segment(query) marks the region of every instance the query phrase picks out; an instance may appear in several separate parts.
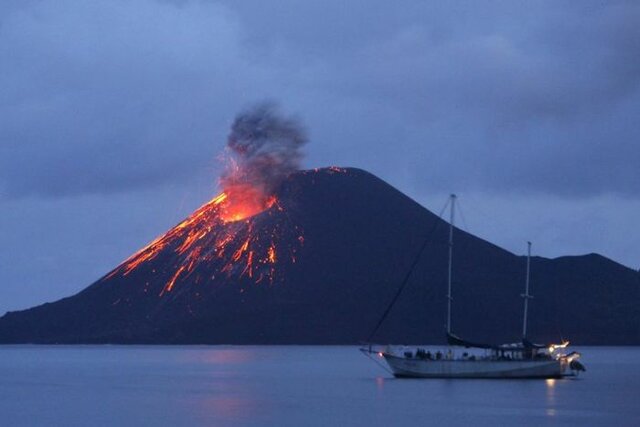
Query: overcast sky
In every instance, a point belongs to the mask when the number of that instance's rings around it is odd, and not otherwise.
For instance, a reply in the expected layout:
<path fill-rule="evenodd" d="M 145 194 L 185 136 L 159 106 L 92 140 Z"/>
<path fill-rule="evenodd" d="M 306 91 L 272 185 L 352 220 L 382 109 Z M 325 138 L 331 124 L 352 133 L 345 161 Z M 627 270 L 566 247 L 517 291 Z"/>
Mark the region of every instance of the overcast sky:
<path fill-rule="evenodd" d="M 640 3 L 607 1 L 501 1 L 487 2 L 340 0 L 125 1 L 3 0 L 0 6 L 0 313 L 54 300 L 79 291 L 213 196 L 221 166 L 217 159 L 234 116 L 241 108 L 269 98 L 305 122 L 310 135 L 305 166 L 355 166 L 371 171 L 434 211 L 439 211 L 451 191 L 459 194 L 467 230 L 514 252 L 524 253 L 526 240 L 534 240 L 534 254 L 551 257 L 598 252 L 633 268 L 640 266 Z"/>

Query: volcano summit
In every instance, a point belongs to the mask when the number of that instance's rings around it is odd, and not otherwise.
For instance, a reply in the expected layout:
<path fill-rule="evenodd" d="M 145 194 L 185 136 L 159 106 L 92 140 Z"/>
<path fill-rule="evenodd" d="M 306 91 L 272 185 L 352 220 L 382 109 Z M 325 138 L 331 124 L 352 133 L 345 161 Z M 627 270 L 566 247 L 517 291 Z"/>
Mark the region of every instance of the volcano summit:
<path fill-rule="evenodd" d="M 225 210 L 226 194 L 222 193 L 86 289 L 74 296 L 19 312 L 9 312 L 0 319 L 0 343 L 197 343 L 278 344 L 282 343 L 351 344 L 365 339 L 393 296 L 427 235 L 431 236 L 408 285 L 376 338 L 382 341 L 442 343 L 443 337 L 447 232 L 446 223 L 386 183 L 363 170 L 333 167 L 292 173 L 284 179 L 262 211 L 251 216 L 229 217 Z M 531 336 L 542 341 L 570 335 L 577 344 L 640 344 L 640 282 L 638 273 L 597 254 L 553 259 L 533 258 L 531 283 L 536 297 L 531 308 Z M 520 319 L 520 294 L 526 260 L 456 228 L 456 241 L 454 291 L 457 310 L 453 313 L 455 332 L 481 340 L 518 338 Z"/>

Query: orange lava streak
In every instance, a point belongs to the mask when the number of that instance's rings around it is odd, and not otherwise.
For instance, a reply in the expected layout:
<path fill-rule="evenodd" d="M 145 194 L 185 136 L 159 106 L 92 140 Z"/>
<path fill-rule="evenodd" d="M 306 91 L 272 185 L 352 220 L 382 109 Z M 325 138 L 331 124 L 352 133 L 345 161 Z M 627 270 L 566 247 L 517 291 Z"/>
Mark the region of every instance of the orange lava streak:
<path fill-rule="evenodd" d="M 245 270 L 248 270 L 248 275 L 249 277 L 253 277 L 253 256 L 254 252 L 252 251 L 250 251 L 248 255 L 247 264 L 247 266 Z"/>
<path fill-rule="evenodd" d="M 273 264 L 274 263 L 276 262 L 276 253 L 275 248 L 272 244 L 268 249 L 268 258 L 269 262 Z"/>
<path fill-rule="evenodd" d="M 160 294 L 161 296 L 165 291 L 169 292 L 171 291 L 179 275 L 184 271 L 186 267 L 183 265 L 178 269 L 174 275 L 166 285 L 165 287 Z"/>
<path fill-rule="evenodd" d="M 189 233 L 180 247 L 176 250 L 177 252 L 182 254 L 183 253 L 188 249 L 193 246 L 194 243 L 198 240 L 206 236 L 208 232 L 208 230 L 204 230 L 199 233 Z"/>
<path fill-rule="evenodd" d="M 154 258 L 166 246 L 162 241 L 164 236 L 158 238 L 134 254 L 125 261 L 122 266 L 111 272 L 106 278 L 109 278 L 122 271 L 122 275 L 127 275 L 141 264 Z"/>
<path fill-rule="evenodd" d="M 247 239 L 244 243 L 234 254 L 232 258 L 233 261 L 238 261 L 242 255 L 247 249 L 249 245 L 249 239 Z"/>
<path fill-rule="evenodd" d="M 224 192 L 222 193 L 213 199 L 212 199 L 210 203 L 216 205 L 220 204 L 221 203 L 228 198 L 227 194 Z"/>

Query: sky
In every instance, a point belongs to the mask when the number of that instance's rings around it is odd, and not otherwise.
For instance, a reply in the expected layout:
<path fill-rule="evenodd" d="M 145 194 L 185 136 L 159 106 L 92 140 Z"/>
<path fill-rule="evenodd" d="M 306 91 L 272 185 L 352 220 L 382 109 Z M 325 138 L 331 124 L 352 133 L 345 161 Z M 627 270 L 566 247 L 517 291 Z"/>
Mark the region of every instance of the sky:
<path fill-rule="evenodd" d="M 374 173 L 433 211 L 440 210 L 450 192 L 458 194 L 466 230 L 520 255 L 526 251 L 526 240 L 533 240 L 533 254 L 549 257 L 597 252 L 635 269 L 640 267 L 640 25 L 640 3 L 632 1 L 517 1 L 325 0 L 317 2 L 245 0 L 211 1 L 165 0 L 54 1 L 4 0 L 0 3 L 0 314 L 55 300 L 78 292 L 215 195 L 223 165 L 219 159 L 235 114 L 256 102 L 273 101 L 305 123 L 309 136 L 304 165 L 309 168 L 333 165 L 359 167 Z"/>

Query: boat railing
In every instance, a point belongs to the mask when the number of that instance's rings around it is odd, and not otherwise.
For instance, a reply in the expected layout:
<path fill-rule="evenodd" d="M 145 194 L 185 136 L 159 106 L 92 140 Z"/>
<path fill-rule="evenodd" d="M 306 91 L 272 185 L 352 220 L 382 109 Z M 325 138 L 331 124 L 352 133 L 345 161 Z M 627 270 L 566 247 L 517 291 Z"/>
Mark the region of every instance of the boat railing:
<path fill-rule="evenodd" d="M 475 349 L 483 352 L 475 352 L 466 348 L 462 351 L 456 351 L 450 347 L 443 349 L 403 346 L 385 346 L 384 349 L 380 349 L 376 351 L 381 355 L 385 354 L 390 356 L 399 357 L 407 359 L 442 361 L 518 361 L 529 360 L 536 361 L 555 360 L 561 357 L 561 354 L 554 355 L 521 347 L 506 347 L 490 349 Z"/>

